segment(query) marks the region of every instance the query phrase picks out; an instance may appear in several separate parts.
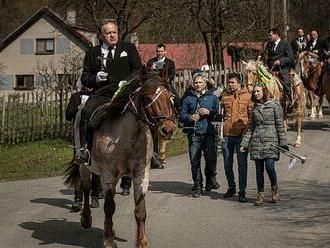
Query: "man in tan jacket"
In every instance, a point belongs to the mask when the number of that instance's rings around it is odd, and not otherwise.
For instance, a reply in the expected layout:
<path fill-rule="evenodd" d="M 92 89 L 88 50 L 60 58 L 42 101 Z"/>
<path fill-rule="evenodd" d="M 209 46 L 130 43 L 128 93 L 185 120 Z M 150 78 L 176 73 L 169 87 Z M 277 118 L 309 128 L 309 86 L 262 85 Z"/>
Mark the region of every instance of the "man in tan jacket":
<path fill-rule="evenodd" d="M 221 96 L 220 106 L 223 110 L 224 123 L 223 132 L 225 142 L 223 150 L 225 175 L 228 183 L 228 189 L 223 198 L 231 197 L 236 194 L 236 187 L 233 169 L 233 161 L 234 153 L 236 150 L 238 164 L 239 186 L 239 202 L 246 202 L 247 200 L 245 195 L 245 191 L 247 183 L 247 152 L 240 152 L 240 145 L 243 134 L 246 130 L 249 116 L 252 109 L 252 104 L 251 95 L 246 88 L 241 85 L 242 82 L 240 74 L 233 73 L 228 76 L 227 89 Z"/>

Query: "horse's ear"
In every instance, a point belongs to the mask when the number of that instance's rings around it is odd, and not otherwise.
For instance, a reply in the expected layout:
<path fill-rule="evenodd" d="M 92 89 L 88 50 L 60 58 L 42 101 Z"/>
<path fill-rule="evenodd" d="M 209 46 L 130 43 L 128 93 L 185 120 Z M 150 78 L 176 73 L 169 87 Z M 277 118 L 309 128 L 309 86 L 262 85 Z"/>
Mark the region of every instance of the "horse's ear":
<path fill-rule="evenodd" d="M 243 60 L 241 60 L 242 63 L 245 67 L 247 64 L 247 62 Z"/>
<path fill-rule="evenodd" d="M 258 55 L 256 63 L 257 62 L 258 64 L 261 60 L 262 56 L 260 55 Z"/>

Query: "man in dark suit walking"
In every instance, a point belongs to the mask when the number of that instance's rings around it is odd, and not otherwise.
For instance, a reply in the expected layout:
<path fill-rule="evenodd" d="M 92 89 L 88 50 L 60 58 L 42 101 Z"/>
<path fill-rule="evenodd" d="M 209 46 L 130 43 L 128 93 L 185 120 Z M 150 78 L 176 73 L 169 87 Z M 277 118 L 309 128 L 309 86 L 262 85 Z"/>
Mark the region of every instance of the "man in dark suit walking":
<path fill-rule="evenodd" d="M 290 68 L 294 65 L 294 58 L 291 46 L 288 41 L 281 40 L 278 29 L 274 28 L 269 30 L 269 41 L 266 48 L 268 55 L 267 64 L 269 69 L 275 72 L 277 71 L 280 72 L 280 80 L 283 86 L 285 94 L 291 105 L 293 103 L 292 99 L 291 84 L 289 72 Z"/>
<path fill-rule="evenodd" d="M 175 102 L 175 107 L 178 111 L 180 103 L 179 97 L 173 85 L 173 80 L 175 76 L 175 65 L 174 61 L 166 57 L 166 46 L 163 44 L 158 44 L 156 47 L 156 54 L 157 56 L 148 60 L 147 64 L 147 68 L 152 71 L 158 71 L 164 68 L 164 66 L 167 70 L 168 75 L 168 79 L 167 79 L 170 85 L 172 94 L 174 94 L 176 99 L 174 100 Z M 158 169 L 163 169 L 164 165 L 160 162 L 159 157 L 159 153 L 158 136 L 157 132 L 153 132 L 154 150 L 154 155 L 152 159 L 151 166 L 151 168 Z"/>
<path fill-rule="evenodd" d="M 102 22 L 100 29 L 100 39 L 103 43 L 90 49 L 85 53 L 84 66 L 81 78 L 81 81 L 84 86 L 89 88 L 93 88 L 93 93 L 91 94 L 84 107 L 81 114 L 81 139 L 83 146 L 76 154 L 76 159 L 78 162 L 88 164 L 89 158 L 90 158 L 88 149 L 92 139 L 92 131 L 90 125 L 90 118 L 93 112 L 100 106 L 105 103 L 110 101 L 117 89 L 120 81 L 125 79 L 142 68 L 141 59 L 136 48 L 133 44 L 119 41 L 118 34 L 118 27 L 114 19 L 107 19 Z M 130 189 L 125 181 L 130 183 L 129 178 L 122 178 L 122 187 L 124 182 L 123 193 L 127 194 L 127 188 Z"/>

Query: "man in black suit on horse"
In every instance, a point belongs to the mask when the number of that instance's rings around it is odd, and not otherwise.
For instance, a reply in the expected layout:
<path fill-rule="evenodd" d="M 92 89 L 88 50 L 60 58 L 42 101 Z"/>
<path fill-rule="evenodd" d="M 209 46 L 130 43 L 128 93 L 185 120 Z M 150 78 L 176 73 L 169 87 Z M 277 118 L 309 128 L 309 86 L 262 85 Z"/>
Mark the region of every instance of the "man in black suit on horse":
<path fill-rule="evenodd" d="M 140 70 L 142 66 L 141 59 L 135 46 L 130 43 L 119 41 L 118 34 L 118 27 L 114 19 L 107 19 L 103 21 L 99 31 L 102 44 L 91 48 L 86 53 L 84 61 L 84 66 L 81 78 L 81 81 L 84 86 L 89 88 L 93 88 L 93 92 L 90 96 L 82 110 L 81 117 L 81 138 L 83 146 L 76 154 L 76 161 L 81 163 L 88 164 L 90 157 L 88 149 L 90 148 L 93 133 L 90 126 L 90 119 L 94 111 L 100 106 L 110 101 L 117 89 L 120 81 L 124 80 L 135 72 Z M 128 194 L 131 182 L 129 178 L 123 176 L 121 185 L 123 189 L 123 194 Z"/>
<path fill-rule="evenodd" d="M 281 40 L 278 29 L 274 28 L 269 30 L 269 41 L 266 48 L 268 56 L 267 63 L 268 67 L 271 71 L 280 73 L 279 77 L 281 82 L 283 86 L 284 92 L 287 98 L 291 106 L 293 102 L 292 95 L 291 84 L 289 70 L 293 66 L 294 62 L 294 58 L 293 54 L 292 49 L 288 41 Z"/>
<path fill-rule="evenodd" d="M 298 55 L 305 50 L 307 45 L 307 41 L 305 36 L 304 34 L 304 30 L 301 28 L 300 27 L 297 31 L 297 36 L 296 38 L 292 40 L 291 45 L 296 62 L 297 62 L 298 58 Z"/>
<path fill-rule="evenodd" d="M 312 52 L 320 57 L 321 60 L 322 58 L 322 42 L 318 37 L 318 32 L 315 30 L 314 29 L 311 33 L 311 38 L 309 42 L 307 44 L 306 50 Z"/>
<path fill-rule="evenodd" d="M 171 92 L 175 97 L 174 104 L 175 102 L 175 107 L 178 112 L 180 103 L 180 99 L 173 85 L 173 81 L 175 76 L 175 65 L 174 61 L 166 57 L 166 46 L 163 44 L 158 44 L 156 47 L 156 57 L 149 59 L 147 63 L 147 69 L 153 71 L 159 71 L 163 69 L 165 67 L 167 71 L 167 74 L 168 78 L 167 79 L 171 88 Z M 154 148 L 154 156 L 153 156 L 151 164 L 151 168 L 156 169 L 163 169 L 164 165 L 160 162 L 159 157 L 159 152 L 158 137 L 157 132 L 153 132 Z"/>

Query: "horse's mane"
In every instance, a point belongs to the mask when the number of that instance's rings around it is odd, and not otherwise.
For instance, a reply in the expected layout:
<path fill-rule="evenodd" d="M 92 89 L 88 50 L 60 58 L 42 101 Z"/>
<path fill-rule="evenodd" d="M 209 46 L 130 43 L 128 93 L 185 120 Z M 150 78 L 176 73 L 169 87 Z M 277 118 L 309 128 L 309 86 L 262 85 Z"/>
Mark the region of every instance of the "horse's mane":
<path fill-rule="evenodd" d="M 161 78 L 156 73 L 143 71 L 144 72 L 136 72 L 130 77 L 125 81 L 129 82 L 121 89 L 119 94 L 113 97 L 111 101 L 103 105 L 99 111 L 102 116 L 102 120 L 107 119 L 115 119 L 122 115 L 125 107 L 129 101 L 132 94 L 140 87 L 138 95 L 142 96 L 148 94 L 156 90 L 156 88 L 162 85 L 166 86 Z"/>

